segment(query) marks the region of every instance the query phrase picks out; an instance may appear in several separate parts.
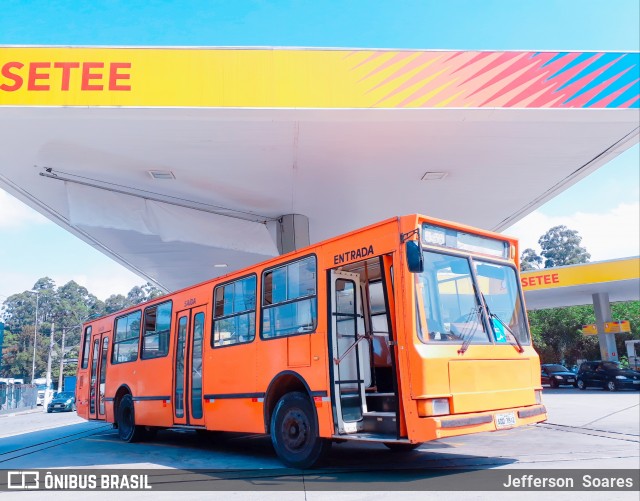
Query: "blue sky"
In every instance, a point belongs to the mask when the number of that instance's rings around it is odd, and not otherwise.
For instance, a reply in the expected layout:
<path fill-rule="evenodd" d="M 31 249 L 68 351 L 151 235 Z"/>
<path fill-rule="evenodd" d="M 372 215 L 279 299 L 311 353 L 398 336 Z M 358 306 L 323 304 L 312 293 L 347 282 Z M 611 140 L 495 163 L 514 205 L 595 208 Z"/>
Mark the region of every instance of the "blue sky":
<path fill-rule="evenodd" d="M 91 45 L 274 46 L 365 47 L 444 49 L 519 49 L 640 50 L 639 18 L 640 9 L 638 0 L 545 0 L 517 2 L 511 0 L 373 1 L 123 1 L 55 1 L 3 0 L 0 17 L 0 45 Z M 30 288 L 38 277 L 49 275 L 60 285 L 73 278 L 103 299 L 110 293 L 124 293 L 142 280 L 0 191 L 0 302 L 9 294 Z M 635 146 L 565 192 L 506 232 L 520 238 L 523 247 L 534 245 L 541 234 L 554 224 L 565 224 L 579 231 L 594 259 L 607 259 L 638 254 L 639 147 Z M 621 237 L 614 242 L 600 237 L 604 228 L 615 230 Z M 43 244 L 47 249 L 47 260 L 42 259 Z"/>
<path fill-rule="evenodd" d="M 242 1 L 201 1 L 115 0 L 109 1 L 3 0 L 0 21 L 0 44 L 167 45 L 255 45 L 475 49 L 524 49 L 637 50 L 639 9 L 637 0 L 542 0 L 517 2 L 510 0 L 406 0 Z"/>

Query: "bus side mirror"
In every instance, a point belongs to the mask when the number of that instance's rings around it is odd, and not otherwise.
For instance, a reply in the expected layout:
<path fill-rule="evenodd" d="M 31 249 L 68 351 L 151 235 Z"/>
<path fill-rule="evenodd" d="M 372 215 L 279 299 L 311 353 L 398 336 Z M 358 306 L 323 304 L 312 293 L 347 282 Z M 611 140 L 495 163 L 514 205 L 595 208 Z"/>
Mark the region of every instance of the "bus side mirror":
<path fill-rule="evenodd" d="M 413 273 L 422 273 L 424 270 L 424 264 L 422 248 L 420 242 L 413 240 L 408 240 L 405 244 L 407 264 L 409 271 Z"/>

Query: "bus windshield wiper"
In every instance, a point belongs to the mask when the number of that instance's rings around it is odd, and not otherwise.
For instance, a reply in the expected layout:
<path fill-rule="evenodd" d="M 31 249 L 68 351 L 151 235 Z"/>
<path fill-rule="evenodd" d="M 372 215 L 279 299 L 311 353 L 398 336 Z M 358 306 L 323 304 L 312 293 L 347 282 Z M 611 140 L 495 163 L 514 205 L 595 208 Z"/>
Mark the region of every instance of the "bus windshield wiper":
<path fill-rule="evenodd" d="M 461 334 L 462 342 L 461 346 L 458 351 L 458 354 L 464 354 L 470 345 L 473 338 L 478 328 L 478 316 L 480 312 L 480 307 L 472 307 L 465 320 L 466 327 L 462 330 Z M 473 316 L 475 316 L 475 321 L 471 327 L 468 326 Z"/>
<path fill-rule="evenodd" d="M 513 330 L 497 315 L 491 312 L 485 297 L 483 293 L 481 293 L 482 298 L 486 308 L 486 310 L 490 318 L 490 319 L 494 319 L 498 321 L 511 335 L 516 342 L 519 353 L 523 353 L 524 349 L 521 343 Z M 509 343 L 514 346 L 514 343 Z"/>

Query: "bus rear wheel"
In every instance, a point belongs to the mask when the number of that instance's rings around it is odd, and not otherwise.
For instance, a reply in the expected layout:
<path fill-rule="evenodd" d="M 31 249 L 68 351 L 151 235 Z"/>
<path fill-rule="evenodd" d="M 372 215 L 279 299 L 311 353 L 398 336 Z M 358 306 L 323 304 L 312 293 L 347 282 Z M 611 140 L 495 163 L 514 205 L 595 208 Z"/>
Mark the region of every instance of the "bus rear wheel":
<path fill-rule="evenodd" d="M 118 434 L 120 439 L 128 443 L 139 441 L 142 437 L 144 431 L 142 427 L 135 425 L 135 414 L 133 398 L 130 394 L 127 394 L 122 397 L 117 409 L 117 414 Z"/>
<path fill-rule="evenodd" d="M 315 411 L 307 395 L 300 392 L 293 392 L 285 395 L 278 401 L 272 416 L 270 428 L 271 439 L 275 450 L 279 458 L 286 466 L 294 468 L 309 468 L 318 462 L 329 450 L 331 442 L 319 437 Z"/>

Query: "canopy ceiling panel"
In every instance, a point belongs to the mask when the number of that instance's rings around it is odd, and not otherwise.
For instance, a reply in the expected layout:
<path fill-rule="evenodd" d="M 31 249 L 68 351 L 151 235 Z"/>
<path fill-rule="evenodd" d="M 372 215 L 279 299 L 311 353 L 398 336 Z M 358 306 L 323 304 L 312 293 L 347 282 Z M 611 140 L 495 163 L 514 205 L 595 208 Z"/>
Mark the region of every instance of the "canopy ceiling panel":
<path fill-rule="evenodd" d="M 638 54 L 576 53 L 285 50 L 0 48 L 0 68 L 14 60 L 22 61 L 23 67 L 11 66 L 0 78 L 0 186 L 66 229 L 145 278 L 167 289 L 176 289 L 276 255 L 276 220 L 287 213 L 308 216 L 312 243 L 394 215 L 418 212 L 494 230 L 503 230 L 638 141 L 638 71 Z M 91 77 L 103 90 L 90 93 L 70 76 L 66 92 L 54 61 L 78 61 L 80 73 L 85 61 L 100 60 L 117 75 Z M 27 67 L 39 59 L 52 62 L 34 82 Z M 427 172 L 442 173 L 439 180 L 422 180 Z M 28 90 L 31 84 L 48 87 L 38 93 Z M 182 80 L 165 76 L 181 68 Z"/>

